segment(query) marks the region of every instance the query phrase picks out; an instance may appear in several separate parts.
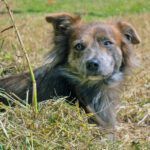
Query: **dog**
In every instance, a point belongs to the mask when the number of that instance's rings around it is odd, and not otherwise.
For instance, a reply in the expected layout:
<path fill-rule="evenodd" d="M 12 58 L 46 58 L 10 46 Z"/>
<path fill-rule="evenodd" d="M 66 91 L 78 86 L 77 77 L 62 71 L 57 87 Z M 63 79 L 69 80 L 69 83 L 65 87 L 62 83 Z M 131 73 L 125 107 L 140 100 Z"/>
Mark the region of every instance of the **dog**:
<path fill-rule="evenodd" d="M 80 16 L 68 13 L 54 13 L 46 16 L 46 21 L 52 24 L 54 31 L 54 39 L 53 37 L 54 46 L 48 55 L 46 64 L 34 70 L 37 85 L 38 97 L 38 102 L 58 97 L 67 96 L 67 101 L 73 102 L 79 101 L 80 106 L 87 112 L 94 112 L 99 125 L 106 127 L 106 126 L 111 127 L 115 126 L 116 120 L 116 108 L 122 85 L 126 76 L 131 69 L 134 63 L 133 49 L 133 45 L 140 43 L 140 39 L 136 31 L 133 26 L 126 22 L 122 21 L 110 22 L 106 23 L 102 22 L 87 23 L 83 22 Z M 6 92 L 10 93 L 14 93 L 23 100 L 25 100 L 27 95 L 27 91 L 29 92 L 28 97 L 30 104 L 32 100 L 32 82 L 29 73 L 25 73 L 19 75 L 11 76 L 6 78 L 0 79 L 0 88 L 5 89 Z M 6 103 L 5 99 L 1 98 L 2 103 Z"/>

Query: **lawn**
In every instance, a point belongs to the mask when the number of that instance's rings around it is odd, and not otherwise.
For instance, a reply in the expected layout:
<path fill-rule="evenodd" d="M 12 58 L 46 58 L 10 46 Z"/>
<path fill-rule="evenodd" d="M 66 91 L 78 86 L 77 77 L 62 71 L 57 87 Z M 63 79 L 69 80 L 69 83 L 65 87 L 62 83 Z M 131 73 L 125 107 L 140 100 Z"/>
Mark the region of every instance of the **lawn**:
<path fill-rule="evenodd" d="M 16 108 L 7 107 L 0 104 L 0 107 L 6 107 L 6 112 L 0 112 L 0 150 L 9 149 L 82 149 L 86 149 L 97 150 L 101 149 L 126 150 L 146 150 L 150 149 L 150 126 L 149 116 L 150 100 L 150 49 L 149 51 L 150 43 L 149 37 L 150 29 L 150 0 L 110 0 L 106 1 L 98 0 L 79 0 L 81 1 L 70 0 L 8 0 L 9 4 L 13 11 L 16 22 L 24 43 L 27 50 L 33 67 L 35 68 L 39 66 L 43 63 L 43 58 L 52 46 L 51 40 L 52 34 L 52 29 L 51 25 L 47 24 L 44 18 L 49 12 L 59 12 L 61 11 L 77 13 L 81 14 L 85 21 L 102 20 L 106 21 L 114 19 L 115 20 L 119 19 L 129 21 L 137 29 L 142 41 L 140 45 L 135 48 L 135 54 L 137 55 L 139 62 L 139 66 L 134 70 L 133 75 L 129 76 L 124 86 L 121 99 L 121 106 L 118 111 L 118 121 L 119 123 L 114 131 L 112 131 L 112 136 L 116 138 L 115 140 L 109 140 L 107 131 L 100 130 L 96 127 L 87 123 L 88 116 L 76 106 L 70 106 L 63 102 L 58 101 L 57 103 L 47 102 L 39 105 L 40 111 L 36 117 L 30 106 L 23 106 L 19 103 Z M 28 70 L 27 65 L 19 46 L 14 29 L 10 29 L 0 34 L 0 76 L 2 77 L 26 71 Z M 3 4 L 0 0 L 0 32 L 11 25 L 9 17 Z"/>
<path fill-rule="evenodd" d="M 40 13 L 50 12 L 63 11 L 67 11 L 77 13 L 88 13 L 88 15 L 93 16 L 104 17 L 116 15 L 121 15 L 127 13 L 138 13 L 150 11 L 149 10 L 150 1 L 148 0 L 137 0 L 133 1 L 127 0 L 109 0 L 105 1 L 99 0 L 92 0 L 94 1 L 88 0 L 80 0 L 80 2 L 78 2 L 75 0 L 30 0 L 15 0 L 11 3 L 14 3 L 14 8 L 13 8 L 15 12 L 33 13 L 42 12 Z"/>
<path fill-rule="evenodd" d="M 60 12 L 67 12 L 65 11 L 82 14 L 86 15 L 85 19 L 105 18 L 105 17 L 114 16 L 118 16 L 128 14 L 148 12 L 150 11 L 150 1 L 148 0 L 109 0 L 105 1 L 101 0 L 80 0 L 80 2 L 75 0 L 12 0 L 8 0 L 10 3 L 12 7 L 12 10 L 17 13 L 41 13 Z"/>

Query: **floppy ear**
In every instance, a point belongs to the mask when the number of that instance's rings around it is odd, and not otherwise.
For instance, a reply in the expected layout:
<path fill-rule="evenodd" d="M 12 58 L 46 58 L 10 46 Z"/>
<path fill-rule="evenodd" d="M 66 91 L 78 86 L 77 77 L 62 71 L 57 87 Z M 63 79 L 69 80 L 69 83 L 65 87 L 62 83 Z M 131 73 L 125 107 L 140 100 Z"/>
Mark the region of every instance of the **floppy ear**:
<path fill-rule="evenodd" d="M 126 39 L 132 44 L 139 44 L 140 42 L 140 38 L 133 26 L 126 22 L 120 22 L 122 21 L 118 22 L 117 21 L 117 25 L 119 29 L 125 38 Z"/>
<path fill-rule="evenodd" d="M 52 23 L 53 26 L 56 34 L 65 34 L 69 33 L 70 30 L 71 32 L 72 27 L 76 24 L 81 20 L 80 16 L 67 13 L 55 13 L 51 14 L 47 16 L 46 17 L 46 21 L 50 23 Z"/>

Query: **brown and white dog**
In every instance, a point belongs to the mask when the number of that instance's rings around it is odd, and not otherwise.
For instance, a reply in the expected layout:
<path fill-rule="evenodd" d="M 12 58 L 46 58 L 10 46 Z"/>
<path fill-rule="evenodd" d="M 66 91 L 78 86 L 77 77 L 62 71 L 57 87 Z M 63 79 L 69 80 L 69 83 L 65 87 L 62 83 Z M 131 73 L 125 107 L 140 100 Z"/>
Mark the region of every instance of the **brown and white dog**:
<path fill-rule="evenodd" d="M 46 17 L 47 22 L 51 23 L 54 28 L 54 47 L 50 52 L 48 58 L 48 63 L 38 68 L 34 71 L 37 83 L 38 97 L 39 101 L 47 100 L 59 96 L 68 96 L 67 102 L 68 101 L 72 102 L 78 100 L 82 107 L 88 112 L 94 112 L 98 121 L 98 123 L 104 126 L 115 126 L 115 108 L 121 86 L 122 83 L 128 71 L 132 66 L 133 57 L 132 53 L 134 44 L 140 43 L 140 39 L 135 30 L 130 24 L 121 21 L 108 23 L 97 22 L 93 23 L 84 23 L 79 16 L 67 13 L 55 13 L 57 14 L 52 14 Z M 26 100 L 26 91 L 29 91 L 29 101 L 31 104 L 32 94 L 32 82 L 28 73 L 18 75 L 5 78 L 0 80 L 0 88 L 4 89 L 8 92 L 12 92 L 19 96 L 22 100 Z M 1 97 L 2 102 L 6 103 L 6 101 Z"/>

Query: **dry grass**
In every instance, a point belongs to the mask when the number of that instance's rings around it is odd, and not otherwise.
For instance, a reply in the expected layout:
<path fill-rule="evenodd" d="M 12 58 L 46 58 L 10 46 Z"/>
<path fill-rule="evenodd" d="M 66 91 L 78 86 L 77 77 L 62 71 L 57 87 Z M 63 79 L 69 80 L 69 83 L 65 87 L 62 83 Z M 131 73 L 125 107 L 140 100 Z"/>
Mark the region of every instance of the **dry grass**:
<path fill-rule="evenodd" d="M 150 13 L 138 15 L 123 16 L 123 19 L 128 20 L 135 26 L 143 42 L 135 49 L 135 53 L 139 56 L 140 63 L 139 67 L 134 71 L 134 75 L 129 77 L 124 89 L 121 100 L 121 106 L 118 111 L 118 120 L 119 122 L 113 135 L 117 139 L 114 141 L 109 141 L 105 132 L 103 132 L 96 127 L 87 123 L 87 116 L 81 111 L 80 113 L 78 106 L 72 106 L 60 101 L 53 103 L 49 101 L 40 105 L 40 111 L 37 117 L 35 116 L 30 106 L 26 107 L 18 105 L 14 108 L 7 107 L 5 112 L 0 114 L 0 149 L 25 149 L 102 149 L 139 149 L 146 150 L 150 149 L 150 126 L 149 128 L 150 122 L 149 118 L 150 112 L 150 62 L 150 49 L 149 51 L 150 43 L 149 37 L 150 29 Z M 44 15 L 40 16 L 33 15 L 27 16 L 16 16 L 18 27 L 20 31 L 32 62 L 33 66 L 36 67 L 41 64 L 43 55 L 49 50 L 50 44 L 48 44 L 51 40 L 51 36 L 50 32 L 52 31 L 51 26 L 44 22 Z M 0 72 L 1 76 L 12 74 L 27 70 L 27 66 L 25 62 L 22 58 L 22 54 L 20 53 L 15 34 L 12 29 L 0 34 Z M 1 15 L 0 31 L 10 25 L 6 15 Z"/>
<path fill-rule="evenodd" d="M 0 138 L 1 144 L 3 144 L 6 149 L 49 149 L 70 149 L 79 147 L 83 147 L 83 149 L 89 147 L 97 142 L 91 138 L 95 133 L 95 137 L 101 133 L 95 128 L 97 127 L 92 127 L 92 125 L 88 125 L 87 121 L 87 117 L 84 113 L 80 112 L 79 108 L 74 106 L 69 106 L 60 99 L 54 102 L 50 101 L 44 103 L 39 105 L 40 111 L 36 117 L 32 108 L 26 107 L 22 107 L 18 104 L 15 109 L 9 107 L 5 107 L 6 112 L 1 114 L 0 119 L 1 130 L 0 131 L 1 136 Z M 99 145 L 95 145 L 95 149 L 96 147 Z M 93 129 L 92 131 L 91 133 L 91 129 Z"/>
<path fill-rule="evenodd" d="M 34 68 L 41 64 L 43 56 L 44 53 L 45 55 L 47 51 L 48 52 L 50 46 L 49 45 L 50 39 L 49 41 L 48 35 L 51 31 L 52 30 L 44 20 L 44 14 L 43 16 L 29 15 L 22 16 L 18 15 L 16 15 L 17 24 L 26 48 L 29 54 L 30 59 Z M 1 34 L 0 39 L 0 56 L 1 68 L 3 71 L 5 67 L 6 68 L 4 72 L 10 71 L 10 69 L 14 71 L 14 73 L 22 71 L 27 69 L 27 65 L 25 61 L 24 60 L 26 59 L 22 59 L 23 55 L 20 50 L 20 48 L 17 40 L 16 35 L 13 29 L 11 29 Z M 0 15 L 1 19 L 0 26 L 0 31 L 10 26 L 9 16 L 5 14 L 4 15 Z"/>

